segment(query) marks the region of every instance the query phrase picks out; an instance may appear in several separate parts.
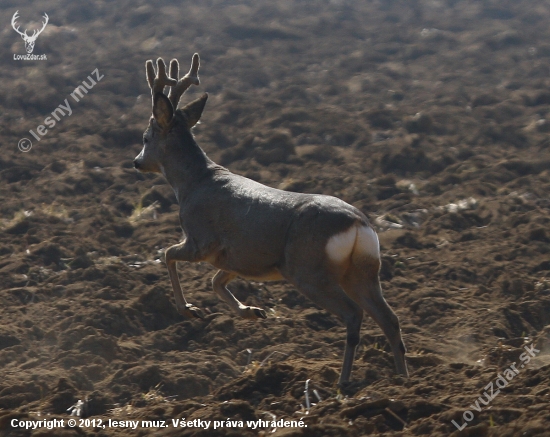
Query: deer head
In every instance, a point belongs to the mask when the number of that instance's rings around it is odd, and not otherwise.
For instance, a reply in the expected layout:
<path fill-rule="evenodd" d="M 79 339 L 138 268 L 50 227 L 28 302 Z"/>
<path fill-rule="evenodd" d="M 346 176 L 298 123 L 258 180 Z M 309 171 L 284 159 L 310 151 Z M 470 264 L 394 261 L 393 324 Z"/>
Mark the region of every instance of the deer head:
<path fill-rule="evenodd" d="M 34 49 L 36 39 L 44 29 L 48 23 L 49 19 L 48 15 L 44 12 L 44 18 L 45 20 L 41 29 L 39 30 L 34 30 L 32 35 L 30 37 L 26 32 L 28 31 L 23 32 L 19 31 L 19 25 L 16 29 L 16 21 L 19 17 L 18 16 L 18 11 L 12 16 L 12 21 L 11 23 L 13 28 L 23 39 L 25 44 L 25 48 L 28 54 L 32 53 Z"/>
<path fill-rule="evenodd" d="M 200 81 L 198 76 L 199 62 L 199 55 L 194 53 L 190 70 L 185 76 L 178 80 L 179 70 L 179 62 L 174 58 L 170 63 L 170 77 L 166 72 L 166 65 L 161 58 L 157 59 L 157 70 L 156 75 L 152 60 L 146 61 L 146 70 L 147 78 L 152 94 L 152 108 L 153 112 L 149 125 L 144 134 L 143 138 L 144 146 L 140 154 L 135 158 L 134 163 L 135 168 L 142 172 L 150 172 L 161 173 L 166 165 L 167 156 L 166 149 L 171 144 L 175 147 L 182 142 L 182 138 L 190 137 L 190 129 L 200 120 L 208 95 L 206 94 L 179 110 L 177 108 L 180 99 L 183 94 L 192 84 L 199 85 Z M 164 89 L 167 85 L 171 88 L 168 97 L 164 93 Z"/>

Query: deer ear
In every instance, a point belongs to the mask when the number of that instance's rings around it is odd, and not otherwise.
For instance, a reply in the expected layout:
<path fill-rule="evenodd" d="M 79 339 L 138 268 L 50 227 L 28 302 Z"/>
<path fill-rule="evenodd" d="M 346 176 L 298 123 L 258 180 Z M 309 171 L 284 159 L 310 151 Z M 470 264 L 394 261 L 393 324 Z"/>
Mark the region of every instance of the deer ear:
<path fill-rule="evenodd" d="M 154 97 L 153 108 L 153 116 L 161 128 L 164 129 L 168 127 L 173 118 L 174 114 L 174 109 L 169 99 L 162 92 L 157 92 Z"/>
<path fill-rule="evenodd" d="M 206 103 L 208 96 L 207 92 L 200 97 L 200 98 L 193 101 L 188 104 L 183 108 L 181 110 L 185 116 L 189 128 L 192 128 L 200 119 Z"/>

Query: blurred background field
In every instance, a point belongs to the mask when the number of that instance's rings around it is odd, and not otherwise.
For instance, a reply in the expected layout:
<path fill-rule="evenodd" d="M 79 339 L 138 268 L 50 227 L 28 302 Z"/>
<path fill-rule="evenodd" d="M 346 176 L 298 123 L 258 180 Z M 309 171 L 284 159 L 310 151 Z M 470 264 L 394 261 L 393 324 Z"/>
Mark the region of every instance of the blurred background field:
<path fill-rule="evenodd" d="M 523 345 L 534 343 L 541 352 L 459 435 L 547 435 L 550 424 L 550 140 L 550 7 L 546 1 L 346 1 L 178 1 L 2 2 L 0 109 L 0 427 L 7 436 L 61 435 L 10 429 L 10 418 L 64 417 L 78 399 L 85 400 L 89 417 L 120 420 L 225 419 L 305 418 L 308 429 L 277 429 L 274 436 L 451 435 L 486 386 L 521 355 Z M 180 275 L 186 296 L 209 315 L 204 321 L 185 321 L 176 312 L 162 251 L 181 239 L 175 197 L 162 177 L 139 174 L 131 167 L 152 110 L 144 68 L 146 59 L 177 57 L 185 69 L 195 51 L 201 55 L 201 87 L 192 87 L 182 100 L 189 101 L 205 91 L 210 95 L 201 123 L 194 130 L 198 142 L 217 163 L 262 183 L 287 190 L 336 195 L 366 212 L 380 236 L 383 255 L 382 279 L 386 297 L 399 316 L 409 354 L 410 380 L 395 377 L 388 345 L 377 325 L 366 318 L 350 387 L 340 394 L 335 386 L 346 336 L 342 324 L 284 283 L 231 283 L 239 300 L 268 309 L 269 319 L 255 322 L 236 319 L 210 288 L 213 269 L 206 265 L 180 265 Z M 38 141 L 30 134 L 96 69 L 104 77 L 78 102 L 70 101 L 72 110 Z M 9 24 L 18 9 L 20 26 L 32 34 L 46 11 L 50 22 L 35 43 L 34 55 L 47 54 L 47 61 L 14 61 L 14 54 L 25 54 L 24 42 Z M 257 430 L 219 429 L 215 432 L 168 428 L 154 435 L 259 435 Z M 151 430 L 103 429 L 67 430 L 64 435 L 150 435 Z M 305 380 L 320 395 L 306 415 Z M 25 136 L 34 144 L 25 154 L 16 145 Z"/>

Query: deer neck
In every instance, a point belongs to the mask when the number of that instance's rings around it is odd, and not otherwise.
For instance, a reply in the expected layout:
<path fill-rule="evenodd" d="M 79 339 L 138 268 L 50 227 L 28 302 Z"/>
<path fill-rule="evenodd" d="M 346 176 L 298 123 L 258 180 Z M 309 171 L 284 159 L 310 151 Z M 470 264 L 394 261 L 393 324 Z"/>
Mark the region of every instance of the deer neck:
<path fill-rule="evenodd" d="M 168 182 L 172 187 L 176 196 L 178 203 L 180 203 L 199 185 L 207 178 L 212 175 L 214 167 L 217 165 L 208 158 L 204 152 L 196 142 L 190 132 L 185 132 L 178 142 L 167 142 L 166 148 L 165 159 L 162 166 L 162 172 Z"/>

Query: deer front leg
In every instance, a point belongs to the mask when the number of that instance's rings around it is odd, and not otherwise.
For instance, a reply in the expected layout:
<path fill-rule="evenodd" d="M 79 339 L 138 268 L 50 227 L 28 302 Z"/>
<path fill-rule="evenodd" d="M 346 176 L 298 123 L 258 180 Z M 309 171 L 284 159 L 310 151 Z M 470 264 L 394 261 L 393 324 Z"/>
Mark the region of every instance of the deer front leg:
<path fill-rule="evenodd" d="M 165 253 L 165 260 L 169 274 L 173 289 L 176 303 L 176 307 L 179 313 L 187 318 L 203 318 L 202 311 L 193 305 L 187 302 L 183 294 L 178 276 L 176 262 L 181 261 L 195 262 L 197 259 L 197 252 L 190 242 L 189 244 L 187 239 L 179 244 L 174 245 L 168 248 Z"/>
<path fill-rule="evenodd" d="M 221 270 L 220 269 L 212 279 L 213 288 L 220 298 L 229 305 L 231 309 L 241 317 L 245 319 L 250 319 L 267 318 L 265 310 L 257 307 L 247 306 L 241 303 L 225 286 L 238 275 Z"/>

